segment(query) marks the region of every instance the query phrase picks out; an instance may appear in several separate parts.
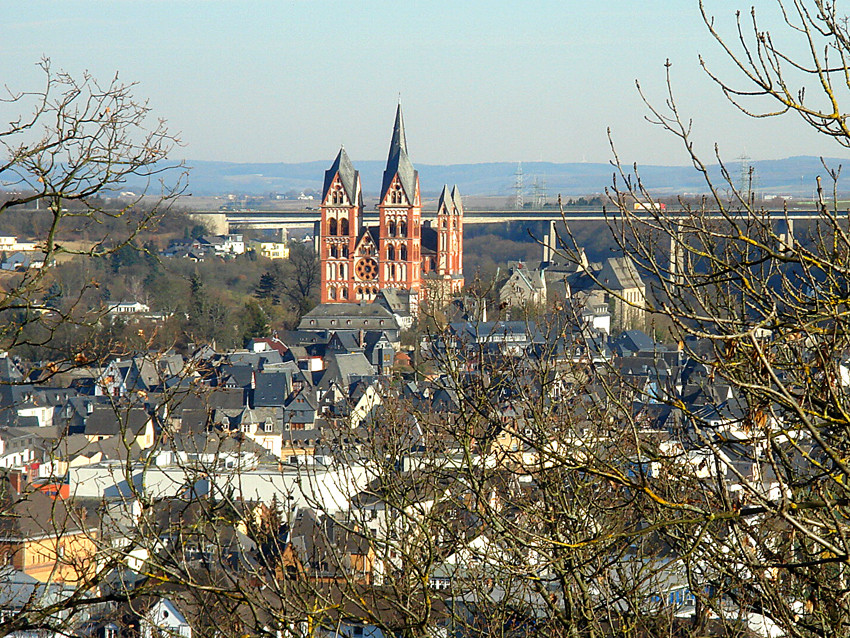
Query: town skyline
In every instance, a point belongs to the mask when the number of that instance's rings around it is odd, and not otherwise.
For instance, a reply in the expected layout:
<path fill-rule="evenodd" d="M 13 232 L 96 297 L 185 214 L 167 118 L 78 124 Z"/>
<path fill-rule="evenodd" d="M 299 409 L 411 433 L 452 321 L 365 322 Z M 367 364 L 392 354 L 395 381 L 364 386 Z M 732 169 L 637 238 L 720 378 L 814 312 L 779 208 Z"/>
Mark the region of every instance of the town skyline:
<path fill-rule="evenodd" d="M 377 133 L 401 99 L 411 137 L 418 141 L 411 151 L 420 165 L 492 162 L 609 162 L 608 127 L 623 161 L 657 165 L 682 165 L 688 163 L 679 143 L 645 121 L 647 110 L 634 85 L 638 79 L 652 103 L 664 104 L 664 63 L 670 59 L 673 84 L 684 116 L 693 118 L 696 149 L 711 159 L 715 140 L 727 162 L 745 156 L 757 161 L 803 155 L 845 156 L 842 148 L 791 117 L 754 121 L 735 111 L 698 65 L 699 53 L 723 78 L 737 78 L 703 24 L 697 7 L 689 5 L 675 13 L 676 29 L 666 27 L 672 17 L 669 3 L 647 2 L 636 7 L 624 2 L 574 8 L 548 1 L 529 7 L 473 2 L 458 7 L 444 2 L 397 6 L 381 1 L 370 6 L 294 3 L 203 2 L 188 0 L 177 3 L 119 3 L 108 8 L 87 0 L 47 6 L 44 2 L 26 3 L 6 19 L 6 37 L 0 48 L 0 70 L 10 91 L 38 90 L 42 78 L 36 64 L 45 55 L 55 67 L 76 75 L 87 69 L 103 83 L 118 73 L 125 82 L 138 82 L 135 95 L 148 100 L 154 116 L 165 118 L 184 143 L 171 154 L 186 159 L 235 162 L 283 162 L 326 161 L 344 145 L 353 159 L 380 160 L 388 151 Z M 730 11 L 719 2 L 708 4 L 726 34 L 733 33 Z M 0 114 L 7 121 L 17 115 L 3 104 Z M 762 14 L 769 28 L 778 26 L 774 16 Z"/>

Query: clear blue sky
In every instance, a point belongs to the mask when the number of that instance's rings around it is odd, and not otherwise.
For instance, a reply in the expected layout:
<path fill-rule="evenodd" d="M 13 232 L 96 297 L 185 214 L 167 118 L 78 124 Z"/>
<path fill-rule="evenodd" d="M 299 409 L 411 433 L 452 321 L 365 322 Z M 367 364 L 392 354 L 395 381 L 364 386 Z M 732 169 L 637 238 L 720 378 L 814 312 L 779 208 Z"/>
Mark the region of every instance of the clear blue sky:
<path fill-rule="evenodd" d="M 693 118 L 698 148 L 711 154 L 715 140 L 726 158 L 771 159 L 803 154 L 845 157 L 844 149 L 811 133 L 795 118 L 755 122 L 737 114 L 698 68 L 698 52 L 734 77 L 702 24 L 695 0 L 640 0 L 507 2 L 475 0 L 321 2 L 317 0 L 282 1 L 202 0 L 134 1 L 32 0 L 4 4 L 0 30 L 0 76 L 11 89 L 31 89 L 40 85 L 36 61 L 49 56 L 54 66 L 77 74 L 87 69 L 101 79 L 119 72 L 121 79 L 138 82 L 137 94 L 148 99 L 156 115 L 165 118 L 185 142 L 176 154 L 190 159 L 265 162 L 331 161 L 342 142 L 354 160 L 382 159 L 386 154 L 397 96 L 401 94 L 413 163 L 442 164 L 496 161 L 609 161 L 611 154 L 605 130 L 610 127 L 622 159 L 647 164 L 686 164 L 678 143 L 649 125 L 634 83 L 639 79 L 653 100 L 663 102 L 664 59 L 670 58 L 682 112 Z M 716 13 L 729 18 L 734 2 L 713 2 Z"/>

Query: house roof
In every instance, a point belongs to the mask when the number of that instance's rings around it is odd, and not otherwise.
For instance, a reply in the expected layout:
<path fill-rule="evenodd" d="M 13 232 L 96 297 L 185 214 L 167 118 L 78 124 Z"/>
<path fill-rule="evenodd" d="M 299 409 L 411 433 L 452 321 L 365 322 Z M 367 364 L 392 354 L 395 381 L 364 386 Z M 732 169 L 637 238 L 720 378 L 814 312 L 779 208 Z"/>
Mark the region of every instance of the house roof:
<path fill-rule="evenodd" d="M 269 406 L 283 406 L 292 388 L 292 373 L 289 371 L 276 371 L 272 372 L 264 372 L 256 375 L 256 383 L 253 395 L 253 405 L 258 407 Z"/>
<path fill-rule="evenodd" d="M 0 481 L 0 512 L 0 538 L 27 541 L 47 537 L 67 536 L 97 527 L 96 520 L 87 509 L 76 507 L 73 501 L 57 500 L 38 490 L 22 493 L 15 490 L 7 478 L 3 477 Z"/>
<path fill-rule="evenodd" d="M 318 385 L 322 388 L 326 388 L 332 383 L 336 383 L 347 391 L 352 384 L 358 380 L 375 376 L 375 369 L 361 351 L 352 353 L 330 353 L 325 356 L 326 369 Z"/>
<path fill-rule="evenodd" d="M 644 287 L 644 283 L 639 274 L 632 259 L 627 256 L 607 258 L 603 263 L 602 268 L 597 275 L 597 278 L 601 284 L 607 288 L 617 290 L 621 290 Z"/>
<path fill-rule="evenodd" d="M 350 330 L 365 329 L 399 330 L 398 324 L 393 314 L 382 305 L 374 303 L 333 303 L 331 304 L 320 304 L 303 316 L 299 325 L 299 330 L 352 329 Z"/>
<path fill-rule="evenodd" d="M 117 409 L 112 406 L 95 406 L 85 423 L 85 435 L 110 436 L 127 433 L 137 436 L 150 421 L 152 417 L 142 408 Z"/>

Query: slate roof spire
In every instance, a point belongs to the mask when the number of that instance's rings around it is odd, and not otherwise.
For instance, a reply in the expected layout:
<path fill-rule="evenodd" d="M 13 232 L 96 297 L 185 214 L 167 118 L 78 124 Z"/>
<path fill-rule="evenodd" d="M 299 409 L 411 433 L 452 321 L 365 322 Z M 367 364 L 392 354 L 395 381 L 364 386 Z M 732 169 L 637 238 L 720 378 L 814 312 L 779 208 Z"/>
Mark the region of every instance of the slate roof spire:
<path fill-rule="evenodd" d="M 401 153 L 407 154 L 407 148 L 401 104 L 399 101 L 396 114 L 392 138 L 389 151 L 388 160 L 388 165 L 392 160 L 394 155 Z"/>
<path fill-rule="evenodd" d="M 338 172 L 339 173 L 342 184 L 349 201 L 353 204 L 358 204 L 357 197 L 357 183 L 358 171 L 355 170 L 344 148 L 342 146 L 339 152 L 331 167 L 325 172 L 325 176 L 322 197 L 322 201 L 325 201 L 334 178 Z"/>
<path fill-rule="evenodd" d="M 392 138 L 389 150 L 386 168 L 383 175 L 383 181 L 381 193 L 382 202 L 396 174 L 398 174 L 405 194 L 409 202 L 413 203 L 416 178 L 416 173 L 408 156 L 406 139 L 401 104 L 399 103 L 397 109 Z"/>
<path fill-rule="evenodd" d="M 444 185 L 443 189 L 439 197 L 438 204 L 438 211 L 442 210 L 445 205 L 447 212 L 453 213 L 453 200 L 451 196 L 447 185 Z"/>

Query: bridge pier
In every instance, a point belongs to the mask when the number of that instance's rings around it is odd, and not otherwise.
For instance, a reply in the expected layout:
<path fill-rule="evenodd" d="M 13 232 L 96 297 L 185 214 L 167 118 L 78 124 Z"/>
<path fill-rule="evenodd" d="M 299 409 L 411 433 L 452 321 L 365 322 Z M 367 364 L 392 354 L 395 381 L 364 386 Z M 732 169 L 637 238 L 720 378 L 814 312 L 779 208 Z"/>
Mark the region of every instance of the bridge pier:
<path fill-rule="evenodd" d="M 790 218 L 780 219 L 777 223 L 776 235 L 778 243 L 777 250 L 780 252 L 789 252 L 793 250 L 795 246 L 794 229 L 794 220 Z"/>
<path fill-rule="evenodd" d="M 678 222 L 673 225 L 670 235 L 670 241 L 668 257 L 669 261 L 668 269 L 669 273 L 669 280 L 671 284 L 678 286 L 682 284 L 684 280 L 684 270 L 685 260 L 682 233 L 682 224 Z"/>

